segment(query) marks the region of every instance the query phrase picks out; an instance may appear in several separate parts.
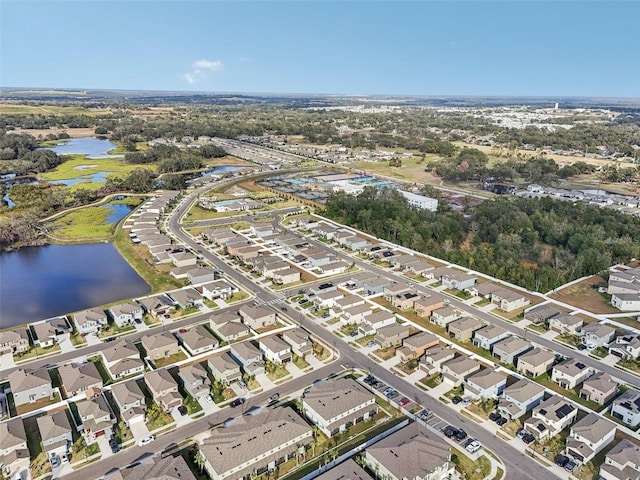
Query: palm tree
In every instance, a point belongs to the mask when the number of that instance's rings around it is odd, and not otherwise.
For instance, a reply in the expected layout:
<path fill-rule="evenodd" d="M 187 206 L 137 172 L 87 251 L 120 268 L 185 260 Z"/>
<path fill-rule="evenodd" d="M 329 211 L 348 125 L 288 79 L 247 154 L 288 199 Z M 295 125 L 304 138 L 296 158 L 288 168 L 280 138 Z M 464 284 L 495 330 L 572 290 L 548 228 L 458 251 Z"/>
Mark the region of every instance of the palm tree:
<path fill-rule="evenodd" d="M 195 447 L 194 454 L 194 463 L 199 467 L 200 471 L 200 473 L 202 473 L 204 468 L 205 463 L 205 459 L 200 450 Z"/>

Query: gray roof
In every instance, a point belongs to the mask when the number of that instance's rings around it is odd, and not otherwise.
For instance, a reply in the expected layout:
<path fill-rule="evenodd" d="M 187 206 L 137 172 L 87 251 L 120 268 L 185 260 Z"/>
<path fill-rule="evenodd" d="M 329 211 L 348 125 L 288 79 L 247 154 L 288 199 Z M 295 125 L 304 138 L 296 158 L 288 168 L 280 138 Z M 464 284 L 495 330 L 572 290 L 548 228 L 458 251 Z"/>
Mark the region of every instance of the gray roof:
<path fill-rule="evenodd" d="M 484 325 L 484 321 L 480 319 L 475 317 L 466 316 L 449 323 L 447 326 L 449 330 L 456 329 L 462 331 L 469 329 L 477 329 Z"/>
<path fill-rule="evenodd" d="M 281 339 L 276 335 L 271 336 L 260 339 L 260 343 L 265 347 L 272 352 L 277 352 L 285 350 L 290 351 L 291 347 L 289 344 Z"/>
<path fill-rule="evenodd" d="M 93 309 L 86 310 L 73 314 L 75 322 L 79 325 L 81 325 L 88 321 L 106 321 L 107 317 L 106 313 L 100 309 L 95 308 Z"/>
<path fill-rule="evenodd" d="M 20 342 L 22 340 L 28 341 L 29 339 L 26 329 L 20 329 L 18 330 L 10 330 L 0 331 L 0 344 L 8 344 L 16 342 Z"/>
<path fill-rule="evenodd" d="M 58 368 L 58 372 L 60 377 L 61 382 L 67 392 L 72 392 L 85 389 L 91 386 L 98 384 L 102 385 L 103 381 L 97 368 L 94 362 L 89 362 L 76 367 L 69 365 L 65 365 Z"/>
<path fill-rule="evenodd" d="M 141 338 L 141 342 L 145 350 L 153 350 L 155 349 L 173 345 L 177 345 L 178 342 L 174 335 L 170 332 L 164 332 L 153 335 L 146 335 Z"/>
<path fill-rule="evenodd" d="M 106 401 L 102 395 L 99 395 L 89 400 L 79 402 L 75 403 L 79 414 L 81 418 L 85 418 L 89 417 L 98 418 L 111 413 Z"/>
<path fill-rule="evenodd" d="M 550 361 L 555 360 L 555 356 L 552 352 L 537 347 L 525 353 L 518 357 L 518 366 L 522 362 L 526 362 L 531 365 L 536 366 L 544 364 Z"/>
<path fill-rule="evenodd" d="M 249 341 L 243 341 L 245 342 L 237 343 L 232 345 L 231 349 L 241 357 L 245 359 L 250 358 L 259 357 L 263 356 L 261 352 L 254 344 Z"/>
<path fill-rule="evenodd" d="M 561 314 L 552 318 L 553 321 L 567 326 L 581 325 L 584 323 L 582 319 L 574 315 L 568 314 Z"/>
<path fill-rule="evenodd" d="M 155 457 L 152 462 L 146 462 L 140 463 L 133 468 L 122 468 L 115 474 L 121 476 L 107 477 L 110 480 L 149 480 L 196 480 L 196 479 L 183 457 L 179 455 L 175 457 L 170 455 L 163 458 Z"/>
<path fill-rule="evenodd" d="M 208 380 L 207 372 L 206 368 L 200 363 L 193 364 L 187 365 L 180 367 L 179 371 L 179 375 L 183 378 L 186 383 L 192 383 L 198 380 L 203 379 Z"/>
<path fill-rule="evenodd" d="M 525 379 L 521 379 L 505 389 L 503 393 L 504 395 L 509 397 L 518 402 L 523 402 L 536 396 L 545 391 L 543 386 Z"/>
<path fill-rule="evenodd" d="M 458 310 L 450 306 L 446 306 L 446 307 L 439 308 L 433 311 L 431 315 L 435 314 L 441 317 L 447 318 L 453 315 L 457 315 L 458 314 Z"/>
<path fill-rule="evenodd" d="M 12 391 L 19 392 L 28 390 L 46 385 L 51 385 L 51 379 L 47 370 L 46 369 L 30 370 L 17 369 L 10 373 L 8 376 L 9 381 Z"/>
<path fill-rule="evenodd" d="M 65 409 L 39 417 L 36 420 L 41 437 L 43 441 L 57 437 L 67 433 L 71 434 L 71 426 Z"/>
<path fill-rule="evenodd" d="M 283 333 L 283 338 L 296 344 L 302 344 L 307 342 L 310 340 L 310 336 L 308 332 L 300 328 L 294 328 Z"/>
<path fill-rule="evenodd" d="M 492 387 L 506 380 L 506 376 L 504 374 L 494 371 L 491 369 L 485 369 L 473 374 L 467 378 L 467 382 L 472 383 L 484 389 Z"/>
<path fill-rule="evenodd" d="M 613 401 L 613 404 L 620 406 L 624 408 L 637 414 L 640 413 L 640 391 L 629 389 Z"/>
<path fill-rule="evenodd" d="M 139 357 L 140 353 L 136 347 L 126 341 L 123 339 L 119 341 L 114 343 L 112 347 L 102 350 L 102 353 L 108 362 L 112 362 L 117 360 L 121 360 L 125 358 L 134 356 Z"/>
<path fill-rule="evenodd" d="M 624 475 L 619 477 L 620 479 L 629 480 L 637 479 L 640 475 L 640 445 L 633 443 L 627 439 L 623 439 L 609 451 L 606 456 L 618 464 L 623 466 L 627 466 L 623 471 Z M 602 467 L 612 467 L 605 463 Z"/>
<path fill-rule="evenodd" d="M 372 477 L 352 459 L 347 459 L 347 460 L 330 469 L 324 473 L 316 477 L 316 480 L 372 480 Z"/>
<path fill-rule="evenodd" d="M 167 369 L 159 369 L 144 373 L 144 379 L 149 389 L 153 393 L 155 393 L 170 389 L 177 389 L 177 383 Z"/>
<path fill-rule="evenodd" d="M 584 326 L 582 330 L 582 334 L 589 333 L 595 335 L 600 338 L 604 338 L 614 333 L 615 333 L 615 329 L 607 325 L 599 323 L 590 323 Z"/>
<path fill-rule="evenodd" d="M 202 300 L 202 294 L 193 288 L 189 287 L 189 288 L 182 289 L 170 292 L 169 295 L 176 303 L 181 304 L 186 304 L 197 301 Z"/>
<path fill-rule="evenodd" d="M 450 462 L 451 449 L 445 440 L 427 432 L 419 423 L 413 423 L 380 441 L 367 449 L 367 453 L 383 465 L 395 478 L 404 479 L 424 478 L 435 469 Z"/>
<path fill-rule="evenodd" d="M 558 309 L 548 304 L 546 304 L 534 308 L 529 311 L 524 315 L 527 317 L 536 317 L 545 320 L 545 321 L 563 312 Z"/>
<path fill-rule="evenodd" d="M 502 351 L 507 353 L 511 353 L 518 352 L 525 348 L 529 348 L 531 345 L 531 343 L 523 339 L 514 336 L 510 336 L 494 344 L 493 347 L 494 350 L 498 349 Z"/>
<path fill-rule="evenodd" d="M 269 410 L 259 415 L 238 417 L 229 427 L 214 430 L 211 436 L 203 441 L 199 448 L 202 454 L 213 467 L 217 473 L 221 475 L 230 470 L 247 462 L 255 463 L 254 460 L 273 450 L 280 451 L 283 445 L 298 437 L 312 438 L 312 428 L 288 406 Z M 234 473 L 234 478 L 239 478 L 253 470 L 253 464 Z M 297 447 L 293 444 L 289 451 L 294 451 Z M 260 462 L 268 463 L 266 458 Z"/>
<path fill-rule="evenodd" d="M 619 384 L 613 380 L 613 379 L 608 373 L 602 372 L 598 372 L 584 381 L 583 388 L 588 386 L 600 392 L 609 392 L 612 388 L 616 390 Z"/>
<path fill-rule="evenodd" d="M 554 395 L 537 406 L 534 410 L 538 415 L 551 421 L 556 422 L 567 416 L 576 410 L 576 407 L 573 403 L 566 400 L 562 397 L 558 395 Z"/>
<path fill-rule="evenodd" d="M 244 305 L 239 311 L 239 312 L 243 317 L 247 316 L 253 319 L 259 319 L 264 317 L 269 316 L 274 314 L 274 312 L 266 307 L 262 306 L 248 306 Z"/>
<path fill-rule="evenodd" d="M 248 327 L 242 323 L 233 322 L 229 322 L 216 326 L 215 330 L 223 337 L 233 337 L 244 333 L 248 333 Z"/>
<path fill-rule="evenodd" d="M 0 451 L 13 448 L 22 443 L 26 442 L 26 434 L 23 422 L 21 417 L 15 417 L 0 423 Z"/>
<path fill-rule="evenodd" d="M 180 335 L 185 345 L 194 350 L 212 345 L 214 345 L 214 348 L 218 346 L 218 340 L 209 330 L 202 325 L 197 325 L 197 327 L 191 328 L 180 334 Z"/>
<path fill-rule="evenodd" d="M 144 362 L 139 358 L 124 358 L 123 360 L 119 361 L 110 367 L 109 366 L 109 371 L 114 375 L 118 375 L 126 371 L 133 370 L 144 366 Z"/>
<path fill-rule="evenodd" d="M 569 358 L 559 363 L 552 368 L 554 369 L 563 372 L 564 374 L 569 375 L 574 377 L 582 373 L 586 369 L 591 368 L 585 364 L 582 360 L 578 359 Z"/>
<path fill-rule="evenodd" d="M 443 367 L 446 367 L 454 373 L 459 374 L 465 373 L 473 368 L 482 365 L 478 360 L 469 358 L 465 356 L 460 356 L 449 361 L 444 364 Z"/>
<path fill-rule="evenodd" d="M 474 337 L 481 336 L 488 339 L 491 339 L 499 337 L 505 334 L 506 330 L 498 326 L 492 324 L 488 324 L 474 332 Z"/>
<path fill-rule="evenodd" d="M 375 312 L 371 314 L 366 317 L 366 322 L 373 325 L 379 322 L 383 322 L 390 319 L 396 317 L 393 313 L 382 310 L 381 311 Z"/>
<path fill-rule="evenodd" d="M 422 332 L 415 334 L 408 337 L 403 340 L 403 346 L 411 346 L 419 348 L 438 340 L 438 337 L 430 333 L 426 332 Z"/>
<path fill-rule="evenodd" d="M 235 362 L 229 353 L 225 352 L 221 354 L 209 357 L 207 360 L 210 366 L 219 372 L 223 372 L 229 370 L 235 370 L 239 369 L 239 365 Z"/>
<path fill-rule="evenodd" d="M 405 325 L 395 324 L 390 324 L 392 325 L 384 326 L 377 330 L 377 335 L 383 336 L 387 338 L 392 337 L 403 334 L 409 332 L 409 327 Z"/>
<path fill-rule="evenodd" d="M 343 378 L 333 381 L 329 381 L 315 385 L 311 389 L 303 398 L 303 403 L 312 409 L 325 420 L 329 420 L 341 414 L 362 406 L 362 405 L 375 399 L 374 395 L 360 385 L 355 380 L 348 378 Z"/>
<path fill-rule="evenodd" d="M 145 400 L 144 394 L 135 380 L 131 379 L 124 382 L 120 382 L 112 385 L 111 391 L 114 398 L 119 406 L 127 405 L 135 402 L 139 400 L 144 404 Z"/>
<path fill-rule="evenodd" d="M 136 303 L 132 302 L 127 302 L 122 304 L 112 306 L 108 309 L 115 315 L 118 316 L 124 314 L 131 314 L 143 310 L 142 306 Z"/>
<path fill-rule="evenodd" d="M 616 428 L 616 425 L 612 422 L 594 413 L 590 413 L 573 425 L 571 429 L 572 433 L 577 434 L 593 443 L 597 443 L 607 434 Z"/>

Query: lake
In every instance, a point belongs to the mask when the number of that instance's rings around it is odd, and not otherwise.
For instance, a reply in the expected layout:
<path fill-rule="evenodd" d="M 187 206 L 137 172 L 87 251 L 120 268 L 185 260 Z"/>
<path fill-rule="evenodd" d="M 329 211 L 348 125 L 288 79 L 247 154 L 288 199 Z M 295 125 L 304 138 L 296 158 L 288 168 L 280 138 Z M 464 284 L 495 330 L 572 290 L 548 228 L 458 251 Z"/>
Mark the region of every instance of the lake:
<path fill-rule="evenodd" d="M 213 175 L 218 174 L 229 172 L 239 171 L 244 169 L 248 167 L 229 165 L 220 165 L 206 171 L 202 172 L 201 176 Z"/>
<path fill-rule="evenodd" d="M 67 140 L 54 147 L 48 148 L 59 155 L 84 154 L 90 159 L 95 158 L 114 158 L 123 157 L 123 155 L 109 155 L 109 151 L 116 148 L 116 145 L 105 139 L 104 140 L 93 137 L 83 137 Z"/>
<path fill-rule="evenodd" d="M 150 292 L 150 288 L 128 263 L 123 258 L 111 243 L 98 243 L 77 245 L 53 245 L 23 248 L 12 252 L 0 253 L 0 329 L 44 319 L 108 303 L 144 295 Z"/>

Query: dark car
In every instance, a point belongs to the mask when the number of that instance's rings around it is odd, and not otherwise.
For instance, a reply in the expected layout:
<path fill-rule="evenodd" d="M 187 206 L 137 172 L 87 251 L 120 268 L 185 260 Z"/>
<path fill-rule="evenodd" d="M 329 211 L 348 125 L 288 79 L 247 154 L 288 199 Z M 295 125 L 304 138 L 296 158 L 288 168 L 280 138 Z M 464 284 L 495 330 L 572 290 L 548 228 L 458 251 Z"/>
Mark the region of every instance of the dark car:
<path fill-rule="evenodd" d="M 535 439 L 536 438 L 532 435 L 530 434 L 526 434 L 522 437 L 522 441 L 526 444 L 528 444 L 532 443 Z"/>
<path fill-rule="evenodd" d="M 459 396 L 455 396 L 452 398 L 452 402 L 455 404 L 457 404 L 461 402 L 462 400 L 463 399 Z"/>
<path fill-rule="evenodd" d="M 497 422 L 501 421 L 504 417 L 502 417 L 502 416 L 498 414 L 495 418 L 492 418 L 493 421 L 497 423 Z"/>
<path fill-rule="evenodd" d="M 501 426 L 507 423 L 509 421 L 504 417 L 502 417 L 495 421 L 498 426 Z"/>
<path fill-rule="evenodd" d="M 568 463 L 570 459 L 567 456 L 561 455 L 557 457 L 555 461 L 558 466 L 563 467 Z"/>
<path fill-rule="evenodd" d="M 575 470 L 576 465 L 577 464 L 572 461 L 568 461 L 564 466 L 564 469 L 570 472 L 573 472 L 574 468 Z"/>
<path fill-rule="evenodd" d="M 370 385 L 373 384 L 376 380 L 374 376 L 369 375 L 363 380 L 364 382 L 365 383 Z"/>
<path fill-rule="evenodd" d="M 455 436 L 456 440 L 460 441 L 464 440 L 467 436 L 466 432 L 462 429 L 459 429 L 456 435 Z"/>
<path fill-rule="evenodd" d="M 497 420 L 502 416 L 496 412 L 492 412 L 489 414 L 489 418 L 491 421 L 495 421 Z"/>
<path fill-rule="evenodd" d="M 187 415 L 188 412 L 186 407 L 183 405 L 182 405 L 178 407 L 178 412 L 179 412 L 181 416 L 183 416 Z"/>
<path fill-rule="evenodd" d="M 444 430 L 444 434 L 447 438 L 451 438 L 456 436 L 458 433 L 458 429 L 452 426 L 447 426 Z"/>
<path fill-rule="evenodd" d="M 112 437 L 109 441 L 109 444 L 113 453 L 117 453 L 120 449 L 120 447 L 116 440 L 113 438 Z"/>
<path fill-rule="evenodd" d="M 233 400 L 230 404 L 231 407 L 234 408 L 241 405 L 245 403 L 245 399 L 241 397 L 242 398 L 237 398 Z"/>
<path fill-rule="evenodd" d="M 586 348 L 588 347 L 584 344 L 579 344 L 581 345 L 578 345 L 577 349 L 581 351 L 588 349 Z"/>

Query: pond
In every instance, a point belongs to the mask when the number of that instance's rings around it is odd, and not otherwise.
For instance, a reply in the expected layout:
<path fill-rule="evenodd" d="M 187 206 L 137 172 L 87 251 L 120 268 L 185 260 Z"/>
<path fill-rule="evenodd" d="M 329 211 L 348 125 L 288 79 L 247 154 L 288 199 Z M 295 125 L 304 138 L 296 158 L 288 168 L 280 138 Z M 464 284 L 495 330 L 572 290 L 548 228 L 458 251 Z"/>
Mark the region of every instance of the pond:
<path fill-rule="evenodd" d="M 123 203 L 113 203 L 122 199 L 125 197 L 116 197 L 113 201 L 106 204 L 106 205 L 110 212 L 105 223 L 110 224 L 114 224 L 118 222 L 132 211 L 136 206 Z"/>
<path fill-rule="evenodd" d="M 73 245 L 50 245 L 42 247 L 23 248 L 16 251 L 0 254 L 0 329 L 44 319 L 108 303 L 144 295 L 150 292 L 150 288 L 131 266 L 127 263 L 111 243 L 96 243 Z"/>
<path fill-rule="evenodd" d="M 245 167 L 230 165 L 220 165 L 206 171 L 202 172 L 202 176 L 205 176 L 218 174 L 237 171 L 244 169 L 248 167 Z"/>
<path fill-rule="evenodd" d="M 56 184 L 60 184 L 68 186 L 72 186 L 78 183 L 89 182 L 102 183 L 106 182 L 106 176 L 112 172 L 100 171 L 92 174 L 70 179 L 50 180 L 49 183 Z"/>
<path fill-rule="evenodd" d="M 59 155 L 84 154 L 90 159 L 95 158 L 114 158 L 123 157 L 123 155 L 111 155 L 107 152 L 116 148 L 116 145 L 105 139 L 100 139 L 93 137 L 83 137 L 67 140 L 54 147 L 50 147 L 50 149 Z"/>

